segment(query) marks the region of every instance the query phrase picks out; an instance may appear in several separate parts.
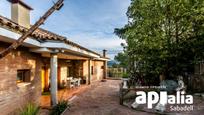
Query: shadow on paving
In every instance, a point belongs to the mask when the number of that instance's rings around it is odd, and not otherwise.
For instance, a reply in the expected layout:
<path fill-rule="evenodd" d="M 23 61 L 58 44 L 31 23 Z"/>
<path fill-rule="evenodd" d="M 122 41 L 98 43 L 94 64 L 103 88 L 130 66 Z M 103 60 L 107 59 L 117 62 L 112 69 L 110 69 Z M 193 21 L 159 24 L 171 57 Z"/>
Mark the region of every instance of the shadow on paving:
<path fill-rule="evenodd" d="M 119 84 L 122 82 L 119 80 L 108 80 L 105 82 L 96 82 L 91 85 L 85 92 L 79 95 L 73 99 L 70 110 L 66 110 L 64 114 L 65 115 L 136 115 L 134 114 L 141 115 L 153 115 L 149 113 L 135 111 L 119 104 Z"/>

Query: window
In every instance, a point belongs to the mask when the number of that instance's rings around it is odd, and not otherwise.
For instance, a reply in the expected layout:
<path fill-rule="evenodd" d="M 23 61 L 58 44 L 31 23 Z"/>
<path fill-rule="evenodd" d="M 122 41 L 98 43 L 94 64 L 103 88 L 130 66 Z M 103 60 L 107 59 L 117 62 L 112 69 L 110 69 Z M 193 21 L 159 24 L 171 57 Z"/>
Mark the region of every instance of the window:
<path fill-rule="evenodd" d="M 19 83 L 26 82 L 30 82 L 30 77 L 31 79 L 30 74 L 30 70 L 17 70 L 17 78 L 16 82 Z"/>
<path fill-rule="evenodd" d="M 104 69 L 104 66 L 101 66 L 101 69 Z"/>

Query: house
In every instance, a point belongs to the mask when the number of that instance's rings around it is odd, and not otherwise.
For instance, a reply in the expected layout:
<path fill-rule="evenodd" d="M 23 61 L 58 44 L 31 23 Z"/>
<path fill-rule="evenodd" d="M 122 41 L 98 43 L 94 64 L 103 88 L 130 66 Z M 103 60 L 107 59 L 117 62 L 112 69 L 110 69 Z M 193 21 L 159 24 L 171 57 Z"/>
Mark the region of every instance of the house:
<path fill-rule="evenodd" d="M 0 61 L 0 110 L 1 114 L 6 114 L 10 113 L 23 106 L 30 102 L 38 104 L 40 103 L 40 98 L 43 91 L 51 91 L 51 99 L 52 105 L 56 105 L 57 101 L 57 92 L 58 88 L 66 86 L 68 83 L 68 78 L 80 78 L 83 84 L 90 84 L 93 82 L 98 81 L 107 77 L 107 63 L 108 59 L 106 56 L 106 50 L 103 51 L 103 56 L 97 53 L 88 49 L 73 42 L 68 40 L 68 38 L 64 37 L 43 29 L 39 28 L 32 35 L 26 39 L 22 45 L 14 51 L 4 57 Z M 0 15 L 0 51 L 4 50 L 13 42 L 19 38 L 22 34 L 26 32 L 31 25 L 30 22 L 30 11 L 33 9 L 25 3 L 19 0 L 10 0 L 11 4 L 11 20 Z"/>

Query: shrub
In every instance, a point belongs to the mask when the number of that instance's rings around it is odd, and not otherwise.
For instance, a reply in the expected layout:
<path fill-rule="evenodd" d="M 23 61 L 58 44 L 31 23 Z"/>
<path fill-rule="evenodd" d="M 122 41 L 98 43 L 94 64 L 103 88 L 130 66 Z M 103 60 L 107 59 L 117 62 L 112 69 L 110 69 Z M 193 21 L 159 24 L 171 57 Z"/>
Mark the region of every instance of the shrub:
<path fill-rule="evenodd" d="M 42 92 L 42 95 L 50 95 L 50 92 Z"/>
<path fill-rule="evenodd" d="M 59 101 L 59 103 L 54 107 L 53 108 L 50 115 L 59 115 L 63 112 L 64 112 L 67 107 L 69 107 L 69 105 L 67 101 L 68 100 L 61 100 L 63 101 Z"/>
<path fill-rule="evenodd" d="M 39 111 L 39 107 L 38 107 L 35 105 L 31 103 L 27 104 L 29 105 L 25 105 L 27 106 L 25 107 L 20 111 L 20 115 L 37 115 Z"/>
<path fill-rule="evenodd" d="M 125 78 L 129 78 L 129 74 L 127 73 L 123 73 L 122 77 Z"/>

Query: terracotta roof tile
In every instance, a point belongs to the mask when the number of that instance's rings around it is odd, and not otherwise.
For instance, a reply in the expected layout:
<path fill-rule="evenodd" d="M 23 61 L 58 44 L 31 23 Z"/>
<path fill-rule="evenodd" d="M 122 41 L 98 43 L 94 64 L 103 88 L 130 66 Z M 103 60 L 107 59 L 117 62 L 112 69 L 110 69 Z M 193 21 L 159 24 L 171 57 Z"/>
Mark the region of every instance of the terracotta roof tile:
<path fill-rule="evenodd" d="M 66 37 L 62 36 L 59 35 L 44 29 L 40 28 L 39 28 L 30 36 L 37 40 L 43 41 L 48 40 L 60 41 L 65 43 L 79 48 L 95 54 L 97 55 L 101 55 L 97 53 L 88 49 L 73 42 L 68 40 Z M 20 34 L 25 33 L 28 29 L 19 25 L 11 20 L 7 18 L 0 15 L 0 26 L 8 29 L 15 32 Z"/>

